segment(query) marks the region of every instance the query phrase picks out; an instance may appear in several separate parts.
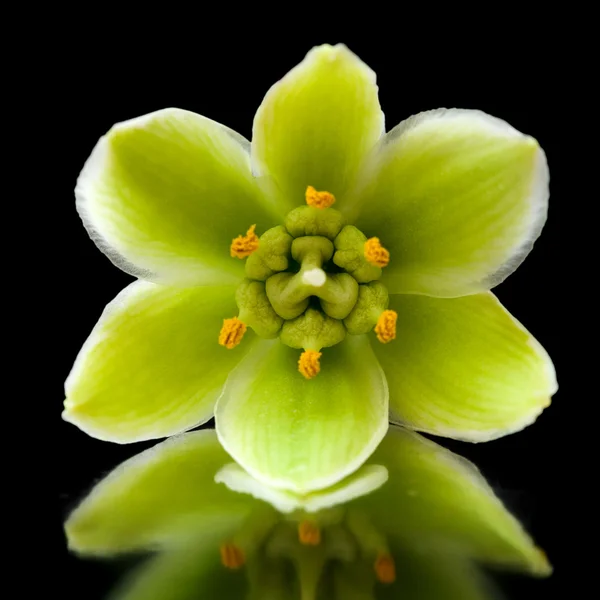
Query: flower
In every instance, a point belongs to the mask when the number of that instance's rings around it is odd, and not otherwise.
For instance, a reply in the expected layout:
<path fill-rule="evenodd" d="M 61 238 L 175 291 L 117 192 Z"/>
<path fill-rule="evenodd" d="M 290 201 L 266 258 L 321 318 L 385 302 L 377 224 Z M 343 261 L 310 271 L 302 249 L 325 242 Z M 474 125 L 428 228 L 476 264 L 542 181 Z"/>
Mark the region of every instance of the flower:
<path fill-rule="evenodd" d="M 549 177 L 545 157 L 537 142 L 498 119 L 475 110 L 434 110 L 415 115 L 385 134 L 374 73 L 343 45 L 311 49 L 304 61 L 271 88 L 255 115 L 252 144 L 224 126 L 189 111 L 166 109 L 114 126 L 98 143 L 80 175 L 76 189 L 77 208 L 91 237 L 115 264 L 138 278 L 110 303 L 84 345 L 67 380 L 64 418 L 97 438 L 122 443 L 164 437 L 193 428 L 216 415 L 217 435 L 239 465 L 268 485 L 304 493 L 334 484 L 362 464 L 384 436 L 390 419 L 417 430 L 470 441 L 486 441 L 526 427 L 548 404 L 557 386 L 553 366 L 545 351 L 488 291 L 515 269 L 531 248 L 546 218 Z"/>
<path fill-rule="evenodd" d="M 150 550 L 156 553 L 125 586 L 120 597 L 133 600 L 201 598 L 315 598 L 319 590 L 329 589 L 327 598 L 349 600 L 384 598 L 459 598 L 463 600 L 488 598 L 487 585 L 478 568 L 479 564 L 524 571 L 537 576 L 550 575 L 551 568 L 543 552 L 536 548 L 517 520 L 508 512 L 472 464 L 413 432 L 393 425 L 367 465 L 334 487 L 305 495 L 267 487 L 229 460 L 212 429 L 178 435 L 130 459 L 102 480 L 73 512 L 65 525 L 70 549 L 86 556 L 106 556 Z"/>

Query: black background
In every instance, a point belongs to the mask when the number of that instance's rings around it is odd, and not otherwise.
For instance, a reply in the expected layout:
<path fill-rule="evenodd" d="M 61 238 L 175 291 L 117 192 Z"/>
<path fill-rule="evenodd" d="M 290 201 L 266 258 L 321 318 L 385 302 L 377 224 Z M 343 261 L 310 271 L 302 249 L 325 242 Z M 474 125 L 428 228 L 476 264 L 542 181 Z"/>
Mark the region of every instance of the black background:
<path fill-rule="evenodd" d="M 49 388 L 54 410 L 51 427 L 60 468 L 54 470 L 56 510 L 52 512 L 54 554 L 59 557 L 61 598 L 103 598 L 120 567 L 76 559 L 67 554 L 61 523 L 93 483 L 125 459 L 154 444 L 148 443 L 119 446 L 94 440 L 60 419 L 64 380 L 79 349 L 108 301 L 132 280 L 107 260 L 89 239 L 75 211 L 73 191 L 78 172 L 98 139 L 115 123 L 171 105 L 191 110 L 225 124 L 250 139 L 253 115 L 269 87 L 297 63 L 314 44 L 344 42 L 376 72 L 388 129 L 413 113 L 440 107 L 478 108 L 507 121 L 516 128 L 537 138 L 547 155 L 551 174 L 550 217 L 528 260 L 495 291 L 505 305 L 539 340 L 554 359 L 561 389 L 537 423 L 520 433 L 479 446 L 438 439 L 447 447 L 474 461 L 509 508 L 520 518 L 556 567 L 552 579 L 539 581 L 518 577 L 503 578 L 502 584 L 509 598 L 553 597 L 567 580 L 569 547 L 563 543 L 564 509 L 560 480 L 568 479 L 562 446 L 556 442 L 568 417 L 559 331 L 560 312 L 555 293 L 556 276 L 561 254 L 561 212 L 565 204 L 564 146 L 555 127 L 563 83 L 561 66 L 550 56 L 553 36 L 513 26 L 496 35 L 487 30 L 456 32 L 443 41 L 416 22 L 393 32 L 327 35 L 311 25 L 300 38 L 267 29 L 239 35 L 219 23 L 203 23 L 192 36 L 188 30 L 179 36 L 176 26 L 163 37 L 161 28 L 124 30 L 115 21 L 98 34 L 78 34 L 62 68 L 66 76 L 63 104 L 67 144 L 60 157 L 59 178 L 54 194 L 60 217 L 59 237 L 61 305 L 46 394 Z"/>

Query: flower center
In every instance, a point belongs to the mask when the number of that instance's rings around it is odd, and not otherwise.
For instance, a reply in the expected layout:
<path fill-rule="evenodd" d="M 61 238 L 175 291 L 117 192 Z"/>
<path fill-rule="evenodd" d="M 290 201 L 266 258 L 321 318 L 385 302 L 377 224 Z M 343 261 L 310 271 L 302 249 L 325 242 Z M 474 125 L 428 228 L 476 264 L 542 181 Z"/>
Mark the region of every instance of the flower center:
<path fill-rule="evenodd" d="M 359 335 L 374 330 L 380 342 L 387 343 L 396 337 L 396 313 L 388 308 L 388 290 L 378 281 L 391 256 L 376 237 L 368 239 L 357 227 L 345 224 L 342 214 L 331 207 L 336 200 L 331 193 L 308 186 L 305 196 L 306 204 L 290 211 L 283 224 L 269 229 L 258 238 L 254 225 L 231 242 L 230 253 L 233 258 L 246 259 L 245 269 L 246 277 L 235 292 L 239 313 L 237 317 L 225 319 L 218 342 L 229 350 L 240 344 L 247 327 L 265 339 L 278 337 L 285 345 L 302 350 L 297 369 L 308 380 L 319 374 L 321 350 L 341 342 L 346 334 Z"/>
<path fill-rule="evenodd" d="M 328 583 L 327 578 L 341 565 L 363 575 L 353 579 L 353 585 L 358 586 L 363 594 L 370 593 L 375 583 L 390 584 L 396 580 L 395 563 L 384 536 L 375 528 L 365 514 L 354 509 L 336 507 L 309 514 L 299 511 L 286 515 L 260 509 L 251 515 L 243 526 L 233 537 L 222 544 L 220 548 L 221 561 L 224 567 L 235 570 L 247 567 L 248 581 L 252 591 L 257 597 L 268 596 L 267 592 L 284 591 L 272 589 L 261 589 L 266 585 L 284 586 L 289 591 L 292 584 L 287 577 L 264 578 L 255 576 L 261 569 L 286 568 L 291 565 L 295 571 L 303 599 L 314 599 Z"/>

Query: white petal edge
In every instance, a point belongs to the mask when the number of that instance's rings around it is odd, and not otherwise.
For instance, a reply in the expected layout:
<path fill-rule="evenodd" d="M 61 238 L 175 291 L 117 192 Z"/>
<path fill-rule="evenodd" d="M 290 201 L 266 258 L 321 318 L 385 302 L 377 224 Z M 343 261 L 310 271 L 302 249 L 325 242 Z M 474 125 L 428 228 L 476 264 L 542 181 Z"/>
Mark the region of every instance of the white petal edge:
<path fill-rule="evenodd" d="M 279 512 L 288 514 L 298 510 L 314 513 L 327 508 L 346 503 L 352 500 L 370 493 L 382 486 L 388 480 L 388 471 L 384 466 L 371 464 L 363 466 L 349 477 L 328 489 L 311 493 L 305 496 L 299 495 L 292 492 L 270 487 L 257 480 L 235 463 L 229 463 L 220 469 L 215 478 L 215 482 L 222 483 L 235 492 L 248 494 L 257 499 L 262 500 L 272 505 Z"/>

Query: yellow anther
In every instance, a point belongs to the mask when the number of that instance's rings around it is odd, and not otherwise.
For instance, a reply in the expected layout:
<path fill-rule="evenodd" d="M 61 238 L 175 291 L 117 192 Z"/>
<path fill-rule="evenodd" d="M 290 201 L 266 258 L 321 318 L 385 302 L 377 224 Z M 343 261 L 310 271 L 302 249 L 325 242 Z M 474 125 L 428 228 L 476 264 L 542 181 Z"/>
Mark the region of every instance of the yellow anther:
<path fill-rule="evenodd" d="M 243 259 L 247 257 L 259 248 L 259 239 L 255 232 L 256 225 L 253 225 L 247 230 L 246 235 L 240 235 L 233 240 L 230 247 L 230 253 L 232 257 Z"/>
<path fill-rule="evenodd" d="M 230 543 L 220 545 L 220 555 L 222 564 L 229 569 L 235 570 L 241 568 L 245 563 L 245 556 L 242 549 L 234 544 Z"/>
<path fill-rule="evenodd" d="M 335 199 L 334 195 L 326 191 L 317 191 L 313 186 L 308 186 L 306 190 L 305 196 L 306 202 L 309 206 L 313 206 L 322 209 L 327 208 L 331 206 L 335 203 Z"/>
<path fill-rule="evenodd" d="M 224 319 L 222 328 L 220 332 L 218 341 L 220 345 L 224 346 L 228 349 L 232 349 L 240 343 L 247 329 L 246 325 L 236 317 L 229 319 Z"/>
<path fill-rule="evenodd" d="M 394 582 L 396 578 L 395 564 L 392 556 L 388 553 L 380 553 L 375 562 L 374 567 L 377 578 L 381 583 L 390 584 Z"/>
<path fill-rule="evenodd" d="M 312 350 L 305 350 L 301 355 L 298 364 L 298 370 L 306 379 L 310 379 L 316 376 L 320 371 L 320 365 L 319 360 L 323 353 Z"/>
<path fill-rule="evenodd" d="M 382 343 L 387 343 L 396 338 L 396 325 L 398 314 L 393 310 L 384 310 L 381 314 L 374 329 L 378 339 Z"/>
<path fill-rule="evenodd" d="M 364 255 L 368 262 L 375 266 L 384 267 L 388 265 L 390 258 L 390 254 L 388 250 L 381 245 L 379 238 L 375 237 L 372 237 L 365 242 L 364 247 Z"/>
<path fill-rule="evenodd" d="M 321 531 L 317 524 L 312 521 L 306 520 L 298 523 L 298 535 L 300 543 L 304 545 L 315 546 L 319 545 L 321 541 Z"/>

